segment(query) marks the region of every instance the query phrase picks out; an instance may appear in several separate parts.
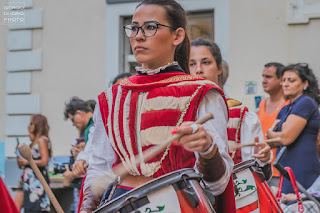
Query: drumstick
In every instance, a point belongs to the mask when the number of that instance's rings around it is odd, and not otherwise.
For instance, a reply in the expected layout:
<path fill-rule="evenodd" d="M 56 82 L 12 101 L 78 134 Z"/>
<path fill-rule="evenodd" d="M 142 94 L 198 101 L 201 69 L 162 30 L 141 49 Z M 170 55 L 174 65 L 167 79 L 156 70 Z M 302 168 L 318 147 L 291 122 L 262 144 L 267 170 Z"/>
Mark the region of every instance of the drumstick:
<path fill-rule="evenodd" d="M 252 143 L 244 144 L 229 144 L 229 150 L 232 152 L 243 147 L 254 146 L 257 144 L 255 143 L 264 142 L 268 144 L 277 143 L 281 141 L 281 138 L 279 137 L 276 138 L 270 139 L 256 142 Z"/>
<path fill-rule="evenodd" d="M 53 205 L 57 212 L 58 213 L 64 213 L 64 212 L 53 193 L 43 176 L 35 163 L 32 157 L 32 154 L 30 148 L 27 144 L 23 143 L 18 146 L 18 149 L 22 157 L 26 159 L 29 163 L 35 174 L 42 185 L 46 193 L 50 199 Z"/>
<path fill-rule="evenodd" d="M 183 136 L 186 134 L 174 134 L 166 140 L 161 143 L 160 145 L 154 146 L 143 152 L 143 161 L 146 162 L 148 161 L 171 145 L 174 141 L 178 140 Z M 92 191 L 97 193 L 98 194 L 104 193 L 102 192 L 101 189 L 104 190 L 103 185 L 105 187 L 109 179 L 110 182 L 110 177 L 109 177 L 104 176 L 100 178 L 90 187 L 92 187 Z M 114 173 L 122 178 L 128 175 L 128 170 L 122 165 L 124 164 L 119 164 L 112 169 Z M 203 117 L 194 122 L 197 124 L 202 124 L 209 120 L 213 118 L 213 117 L 212 113 L 208 113 L 203 116 Z M 140 155 L 136 155 L 135 158 L 136 166 L 138 167 L 142 161 L 139 156 Z"/>

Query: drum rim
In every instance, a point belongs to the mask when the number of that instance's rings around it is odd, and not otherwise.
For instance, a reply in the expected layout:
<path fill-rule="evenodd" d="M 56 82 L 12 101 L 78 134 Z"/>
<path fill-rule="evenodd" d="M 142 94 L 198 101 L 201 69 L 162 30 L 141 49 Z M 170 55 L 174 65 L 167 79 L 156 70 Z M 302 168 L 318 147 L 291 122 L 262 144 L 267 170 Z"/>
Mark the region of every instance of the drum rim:
<path fill-rule="evenodd" d="M 256 166 L 256 162 L 255 159 L 250 159 L 246 161 L 243 161 L 235 165 L 233 170 L 232 173 L 237 173 L 246 169 L 252 166 Z"/>
<path fill-rule="evenodd" d="M 138 187 L 129 191 L 118 197 L 104 204 L 96 210 L 95 209 L 94 213 L 98 213 L 101 210 L 107 206 L 109 207 L 108 210 L 110 212 L 114 212 L 119 210 L 130 202 L 129 200 L 132 199 L 138 200 L 139 199 L 147 196 L 147 195 L 164 188 L 168 186 L 178 182 L 184 179 L 187 180 L 196 180 L 200 181 L 201 180 L 201 176 L 194 171 L 194 169 L 190 168 L 184 168 L 186 169 L 181 169 L 161 176 Z M 158 181 L 161 180 L 163 181 Z"/>

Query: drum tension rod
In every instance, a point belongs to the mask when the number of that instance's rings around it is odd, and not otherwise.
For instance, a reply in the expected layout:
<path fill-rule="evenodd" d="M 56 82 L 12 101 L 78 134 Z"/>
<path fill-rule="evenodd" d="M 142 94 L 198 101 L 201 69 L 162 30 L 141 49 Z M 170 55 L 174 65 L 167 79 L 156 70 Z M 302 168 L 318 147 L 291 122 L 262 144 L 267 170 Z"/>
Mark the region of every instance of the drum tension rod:
<path fill-rule="evenodd" d="M 131 206 L 135 213 L 140 213 L 139 209 L 138 211 L 136 210 L 138 209 L 132 200 L 134 198 L 132 198 L 128 199 L 128 200 Z"/>
<path fill-rule="evenodd" d="M 200 180 L 202 183 L 204 187 L 203 186 L 203 191 L 208 199 L 212 206 L 214 206 L 215 202 L 215 197 L 212 193 L 208 186 L 206 185 L 205 181 L 201 178 Z"/>
<path fill-rule="evenodd" d="M 199 204 L 199 200 L 195 191 L 190 185 L 188 182 L 188 180 L 186 180 L 186 176 L 184 175 L 182 176 L 185 183 L 187 187 L 186 189 L 183 189 L 184 192 L 189 201 L 194 208 L 196 208 Z"/>

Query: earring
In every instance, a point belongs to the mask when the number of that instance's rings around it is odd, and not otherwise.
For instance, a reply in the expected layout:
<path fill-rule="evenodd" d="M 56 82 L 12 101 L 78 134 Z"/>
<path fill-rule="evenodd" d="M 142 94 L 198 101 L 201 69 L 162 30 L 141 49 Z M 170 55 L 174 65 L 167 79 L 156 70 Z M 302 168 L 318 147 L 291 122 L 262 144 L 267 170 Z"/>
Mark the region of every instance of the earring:
<path fill-rule="evenodd" d="M 306 88 L 308 87 L 304 87 L 304 90 L 308 89 Z"/>

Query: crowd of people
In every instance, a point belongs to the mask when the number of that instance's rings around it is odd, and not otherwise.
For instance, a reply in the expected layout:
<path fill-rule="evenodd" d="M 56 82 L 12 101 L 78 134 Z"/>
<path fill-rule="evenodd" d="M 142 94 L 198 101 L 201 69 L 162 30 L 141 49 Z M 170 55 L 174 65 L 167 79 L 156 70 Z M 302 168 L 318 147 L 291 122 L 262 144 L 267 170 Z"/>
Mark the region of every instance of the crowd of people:
<path fill-rule="evenodd" d="M 92 212 L 102 203 L 109 201 L 156 178 L 184 168 L 193 168 L 202 178 L 205 184 L 216 199 L 214 207 L 218 212 L 234 212 L 242 207 L 235 199 L 233 181 L 233 168 L 243 162 L 254 161 L 257 168 L 261 170 L 268 185 L 278 187 L 280 174 L 272 165 L 280 147 L 287 146 L 288 150 L 281 163 L 291 168 L 300 184 L 307 189 L 316 181 L 320 174 L 319 147 L 320 117 L 319 113 L 320 93 L 317 79 L 308 65 L 301 63 L 286 66 L 276 62 L 267 63 L 262 70 L 262 87 L 270 96 L 260 102 L 258 113 L 252 112 L 237 97 L 231 98 L 224 94 L 223 87 L 229 75 L 228 63 L 223 60 L 218 44 L 202 37 L 190 42 L 186 32 L 187 26 L 186 13 L 179 3 L 173 0 L 143 0 L 136 8 L 130 24 L 124 26 L 125 32 L 130 41 L 134 56 L 141 66 L 136 68 L 137 74 L 132 76 L 128 73 L 121 74 L 114 79 L 111 87 L 98 96 L 98 101 L 83 101 L 75 96 L 65 105 L 64 118 L 69 119 L 80 132 L 71 149 L 73 160 L 64 173 L 65 180 L 75 186 L 74 195 L 80 200 L 76 202 L 78 212 Z M 50 212 L 50 201 L 26 160 L 17 156 L 18 167 L 24 170 L 21 179 L 23 191 L 16 199 L 17 208 L 23 207 L 25 212 Z M 49 182 L 47 167 L 52 152 L 48 123 L 44 115 L 33 115 L 28 129 L 33 157 L 45 179 Z M 143 153 L 176 134 L 183 135 L 178 141 L 146 162 L 143 157 Z M 92 187 L 100 176 L 106 180 L 104 185 L 100 185 L 102 192 L 93 191 Z M 197 120 L 209 112 L 215 117 L 203 124 L 193 124 Z M 294 193 L 290 181 L 284 180 L 282 192 L 287 193 Z M 125 178 L 114 169 L 123 164 L 128 174 Z M 279 138 L 278 142 L 270 144 L 265 140 Z M 139 166 L 135 161 L 139 157 Z"/>

